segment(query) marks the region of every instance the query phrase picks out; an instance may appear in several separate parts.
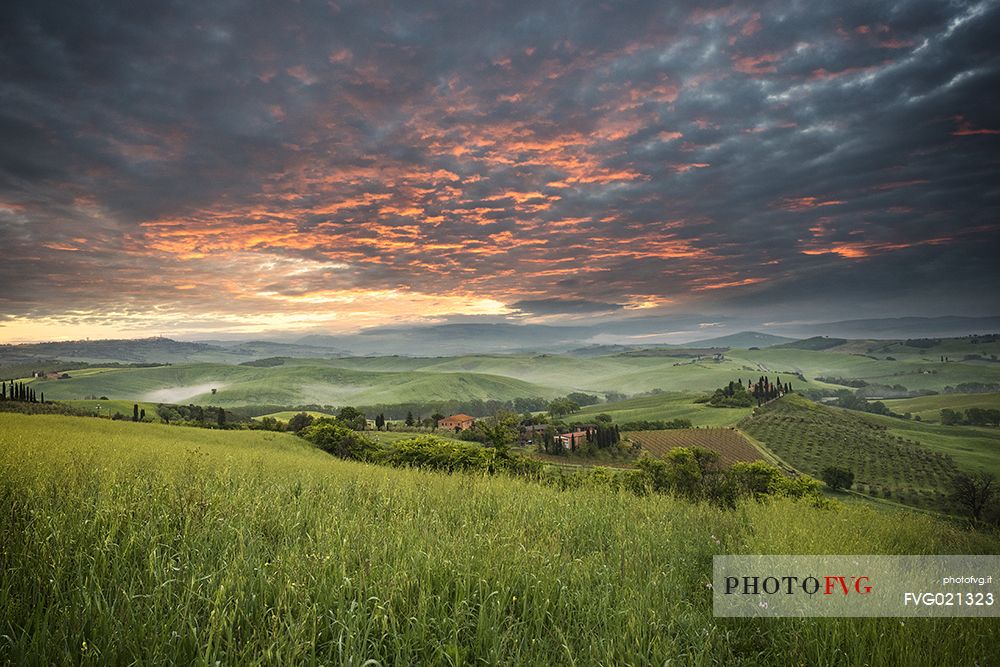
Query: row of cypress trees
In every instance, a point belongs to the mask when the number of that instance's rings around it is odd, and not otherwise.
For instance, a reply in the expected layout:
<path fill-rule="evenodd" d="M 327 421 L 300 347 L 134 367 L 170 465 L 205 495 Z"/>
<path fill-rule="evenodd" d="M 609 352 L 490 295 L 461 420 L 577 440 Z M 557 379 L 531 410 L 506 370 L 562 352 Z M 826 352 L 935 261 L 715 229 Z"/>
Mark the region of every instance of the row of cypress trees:
<path fill-rule="evenodd" d="M 22 382 L 11 382 L 0 382 L 0 400 L 5 400 L 36 403 L 45 403 L 44 392 L 39 395 L 37 395 L 33 388 Z"/>

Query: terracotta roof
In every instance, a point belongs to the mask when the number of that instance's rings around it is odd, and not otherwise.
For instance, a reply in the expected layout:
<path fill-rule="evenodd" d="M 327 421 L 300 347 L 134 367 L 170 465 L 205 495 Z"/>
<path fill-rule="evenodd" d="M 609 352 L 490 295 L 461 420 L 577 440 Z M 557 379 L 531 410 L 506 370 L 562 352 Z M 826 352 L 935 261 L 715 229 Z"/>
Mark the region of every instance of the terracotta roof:
<path fill-rule="evenodd" d="M 474 420 L 475 418 L 471 416 L 464 414 L 459 414 L 450 416 L 443 419 L 440 421 L 465 421 Z"/>

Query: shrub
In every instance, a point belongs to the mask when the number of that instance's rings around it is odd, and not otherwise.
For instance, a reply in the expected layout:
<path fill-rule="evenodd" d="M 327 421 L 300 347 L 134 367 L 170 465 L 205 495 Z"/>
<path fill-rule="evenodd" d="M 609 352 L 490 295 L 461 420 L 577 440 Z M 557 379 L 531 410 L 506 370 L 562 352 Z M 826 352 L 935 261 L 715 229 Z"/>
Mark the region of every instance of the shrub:
<path fill-rule="evenodd" d="M 827 466 L 821 472 L 821 477 L 827 486 L 834 490 L 845 489 L 849 489 L 852 485 L 854 481 L 854 473 L 844 468 L 835 466 Z"/>
<path fill-rule="evenodd" d="M 451 472 L 482 472 L 493 474 L 500 472 L 521 476 L 537 476 L 544 467 L 542 463 L 524 456 L 478 445 L 446 440 L 430 435 L 423 435 L 395 442 L 384 454 L 382 461 L 391 465 L 423 468 Z"/>
<path fill-rule="evenodd" d="M 300 433 L 305 429 L 312 425 L 315 420 L 314 417 L 306 412 L 299 412 L 291 417 L 288 422 L 288 429 L 296 434 Z"/>
<path fill-rule="evenodd" d="M 316 421 L 301 433 L 304 438 L 324 451 L 342 458 L 361 460 L 376 460 L 381 451 L 377 443 L 366 435 L 354 430 L 334 419 L 323 418 Z"/>

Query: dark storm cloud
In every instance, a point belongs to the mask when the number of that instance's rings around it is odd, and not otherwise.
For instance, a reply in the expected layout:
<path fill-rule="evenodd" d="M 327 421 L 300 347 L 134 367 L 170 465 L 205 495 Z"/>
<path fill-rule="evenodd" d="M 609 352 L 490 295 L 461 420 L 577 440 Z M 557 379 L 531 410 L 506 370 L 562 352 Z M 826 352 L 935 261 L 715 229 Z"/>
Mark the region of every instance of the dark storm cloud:
<path fill-rule="evenodd" d="M 604 313 L 619 310 L 624 307 L 620 304 L 588 301 L 580 299 L 567 299 L 549 298 L 551 299 L 523 300 L 510 304 L 513 309 L 527 314 L 542 315 L 575 314 Z"/>
<path fill-rule="evenodd" d="M 530 313 L 572 315 L 614 308 L 785 311 L 834 319 L 859 309 L 913 313 L 995 311 L 998 298 L 975 287 L 997 282 L 1000 57 L 994 38 L 1000 3 L 893 2 L 716 4 L 692 3 L 345 3 L 12 3 L 4 7 L 0 45 L 0 276 L 0 311 L 9 318 L 56 316 L 196 328 L 247 325 L 254 314 L 299 316 L 295 326 L 328 324 L 323 315 L 372 323 L 417 315 Z"/>

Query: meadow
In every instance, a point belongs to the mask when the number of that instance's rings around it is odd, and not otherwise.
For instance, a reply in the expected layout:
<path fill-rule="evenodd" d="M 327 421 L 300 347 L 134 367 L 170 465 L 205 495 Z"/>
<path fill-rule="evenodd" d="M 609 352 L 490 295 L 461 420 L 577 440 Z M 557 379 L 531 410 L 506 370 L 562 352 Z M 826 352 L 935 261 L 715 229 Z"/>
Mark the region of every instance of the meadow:
<path fill-rule="evenodd" d="M 885 401 L 886 405 L 893 411 L 901 414 L 909 412 L 914 417 L 919 416 L 922 421 L 933 422 L 940 422 L 940 411 L 945 408 L 964 412 L 970 408 L 996 409 L 1000 407 L 1000 393 L 953 393 Z"/>
<path fill-rule="evenodd" d="M 680 419 L 688 419 L 695 427 L 715 427 L 732 425 L 750 413 L 750 408 L 716 408 L 703 403 L 694 403 L 695 399 L 705 397 L 703 393 L 697 394 L 678 392 L 664 392 L 648 396 L 636 397 L 618 401 L 587 406 L 572 415 L 572 419 L 585 421 L 601 414 L 608 414 L 618 424 L 634 421 L 650 421 Z"/>
<path fill-rule="evenodd" d="M 287 433 L 220 431 L 81 418 L 0 414 L 0 511 L 5 539 L 0 552 L 0 661 L 16 664 L 407 664 L 650 665 L 663 663 L 757 665 L 819 664 L 926 665 L 986 663 L 998 653 L 1000 626 L 990 619 L 716 619 L 711 614 L 711 556 L 726 553 L 997 553 L 1000 539 L 925 515 L 852 505 L 823 509 L 786 500 L 744 504 L 730 511 L 661 496 L 637 497 L 596 487 L 567 492 L 511 478 L 440 474 L 335 460 Z"/>

